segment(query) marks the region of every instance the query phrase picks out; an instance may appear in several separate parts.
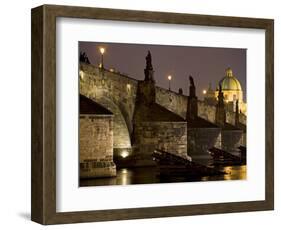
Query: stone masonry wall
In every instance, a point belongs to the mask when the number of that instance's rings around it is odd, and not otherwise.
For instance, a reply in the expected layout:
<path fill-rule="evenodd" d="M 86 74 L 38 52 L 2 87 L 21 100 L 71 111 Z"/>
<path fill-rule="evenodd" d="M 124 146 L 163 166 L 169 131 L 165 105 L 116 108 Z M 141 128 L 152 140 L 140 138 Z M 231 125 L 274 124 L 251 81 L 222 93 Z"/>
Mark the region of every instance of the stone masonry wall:
<path fill-rule="evenodd" d="M 161 105 L 167 109 L 177 114 L 183 118 L 185 119 L 186 118 L 187 102 L 187 98 L 185 95 L 181 95 L 176 93 L 172 91 L 170 91 L 160 87 L 156 87 L 156 103 L 160 104 Z"/>
<path fill-rule="evenodd" d="M 238 153 L 239 151 L 237 148 L 241 145 L 243 145 L 243 131 L 239 130 L 222 130 L 221 134 L 222 144 L 221 148 L 224 150 L 234 154 Z"/>
<path fill-rule="evenodd" d="M 79 83 L 80 87 L 80 93 L 88 97 L 93 99 L 114 113 L 114 123 L 113 127 L 114 133 L 114 151 L 120 152 L 124 149 L 129 150 L 131 147 L 131 138 L 133 130 L 133 119 L 138 83 L 138 81 L 134 79 L 119 73 L 102 70 L 92 65 L 84 64 L 80 64 L 80 79 Z M 156 102 L 171 111 L 186 119 L 187 97 L 160 87 L 156 87 Z M 215 106 L 208 105 L 202 101 L 198 101 L 198 115 L 203 118 L 213 123 L 215 120 Z M 232 112 L 226 112 L 227 122 L 228 122 L 234 125 L 235 121 L 235 114 Z M 241 123 L 246 124 L 246 116 L 240 114 L 239 118 Z"/>
<path fill-rule="evenodd" d="M 208 150 L 212 147 L 222 148 L 221 147 L 221 129 L 219 128 L 188 128 L 187 130 L 188 134 L 187 141 L 188 150 L 188 154 L 192 157 L 193 160 L 202 159 L 209 159 L 210 157 Z"/>
<path fill-rule="evenodd" d="M 174 154 L 182 157 L 187 158 L 187 129 L 186 122 L 141 122 L 135 126 L 135 146 L 132 153 L 136 156 L 150 157 L 152 160 L 151 155 L 155 149 L 160 149 Z"/>
<path fill-rule="evenodd" d="M 116 176 L 116 167 L 113 161 L 113 121 L 111 115 L 81 115 L 79 120 L 80 124 L 79 150 L 80 174 L 80 178 L 97 177 L 101 177 Z"/>
<path fill-rule="evenodd" d="M 187 101 L 188 100 L 187 96 L 178 94 L 178 93 L 159 87 L 156 87 L 156 102 L 161 105 L 173 112 L 186 119 Z M 215 116 L 216 110 L 215 106 L 206 104 L 202 101 L 198 100 L 198 116 L 207 120 L 213 123 L 215 122 Z M 233 125 L 235 124 L 235 113 L 227 110 L 226 114 L 226 118 L 227 122 Z M 246 124 L 246 116 L 242 114 L 240 114 L 239 119 L 242 124 Z"/>
<path fill-rule="evenodd" d="M 94 65 L 81 64 L 80 69 L 80 93 L 94 100 L 108 109 L 114 113 L 114 148 L 117 149 L 127 148 L 131 148 L 131 144 L 130 135 L 133 129 L 132 126 L 132 120 L 135 104 L 136 94 L 138 81 L 136 80 L 120 74 L 100 69 L 93 66 Z"/>

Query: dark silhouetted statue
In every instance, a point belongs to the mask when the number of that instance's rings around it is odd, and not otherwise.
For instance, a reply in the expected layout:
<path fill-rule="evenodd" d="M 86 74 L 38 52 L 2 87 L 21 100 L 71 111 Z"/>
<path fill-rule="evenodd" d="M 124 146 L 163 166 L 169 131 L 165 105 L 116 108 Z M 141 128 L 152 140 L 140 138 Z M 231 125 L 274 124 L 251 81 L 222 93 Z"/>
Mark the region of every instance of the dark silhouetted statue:
<path fill-rule="evenodd" d="M 216 106 L 216 110 L 215 123 L 219 125 L 221 127 L 225 126 L 226 120 L 226 114 L 224 102 L 224 96 L 222 90 L 221 84 L 219 85 L 218 102 Z"/>
<path fill-rule="evenodd" d="M 220 83 L 219 85 L 219 89 L 218 98 L 218 103 L 220 106 L 224 106 L 224 96 L 222 91 L 222 87 Z"/>
<path fill-rule="evenodd" d="M 79 61 L 83 63 L 90 64 L 89 58 L 88 57 L 86 53 L 84 52 L 82 53 L 81 51 L 80 54 Z"/>
<path fill-rule="evenodd" d="M 145 81 L 152 81 L 154 82 L 153 74 L 154 74 L 152 63 L 152 57 L 150 51 L 148 51 L 148 53 L 146 57 L 146 68 L 144 69 L 145 77 Z"/>
<path fill-rule="evenodd" d="M 236 101 L 235 110 L 235 125 L 238 126 L 239 124 L 239 100 Z"/>
<path fill-rule="evenodd" d="M 146 57 L 146 69 L 152 70 L 153 69 L 152 64 L 152 59 L 150 51 L 148 51 L 148 53 Z"/>
<path fill-rule="evenodd" d="M 183 95 L 183 89 L 181 88 L 180 87 L 178 93 L 181 95 Z"/>
<path fill-rule="evenodd" d="M 193 120 L 197 118 L 198 116 L 198 101 L 196 95 L 196 89 L 193 78 L 192 76 L 189 76 L 189 84 L 190 82 L 189 89 L 189 93 L 187 107 L 187 116 L 186 114 L 187 120 Z"/>
<path fill-rule="evenodd" d="M 190 85 L 189 88 L 189 96 L 192 97 L 196 97 L 196 89 L 193 78 L 192 76 L 189 76 Z"/>

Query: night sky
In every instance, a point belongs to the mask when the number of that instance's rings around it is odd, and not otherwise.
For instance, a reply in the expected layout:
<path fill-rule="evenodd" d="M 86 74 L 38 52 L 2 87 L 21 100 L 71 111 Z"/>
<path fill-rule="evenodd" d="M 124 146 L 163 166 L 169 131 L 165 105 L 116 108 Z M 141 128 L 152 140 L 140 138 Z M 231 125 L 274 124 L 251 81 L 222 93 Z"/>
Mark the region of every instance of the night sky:
<path fill-rule="evenodd" d="M 155 72 L 154 77 L 157 85 L 168 89 L 169 84 L 167 76 L 172 74 L 171 89 L 177 92 L 179 88 L 183 88 L 183 93 L 187 95 L 188 83 L 189 85 L 188 76 L 193 76 L 196 88 L 196 93 L 198 97 L 202 99 L 203 95 L 202 90 L 207 89 L 210 82 L 214 90 L 217 87 L 218 81 L 224 76 L 226 67 L 230 67 L 233 71 L 234 76 L 240 81 L 244 94 L 244 101 L 246 101 L 246 49 L 220 48 L 193 47 L 183 46 L 152 45 L 136 44 L 108 43 L 84 42 L 79 42 L 79 48 L 81 52 L 86 52 L 91 64 L 98 66 L 101 61 L 101 55 L 99 51 L 99 47 L 105 47 L 104 60 L 104 67 L 107 69 L 112 68 L 133 78 L 140 80 L 144 80 L 144 70 L 146 62 L 145 58 L 149 49 L 152 56 L 152 64 Z"/>

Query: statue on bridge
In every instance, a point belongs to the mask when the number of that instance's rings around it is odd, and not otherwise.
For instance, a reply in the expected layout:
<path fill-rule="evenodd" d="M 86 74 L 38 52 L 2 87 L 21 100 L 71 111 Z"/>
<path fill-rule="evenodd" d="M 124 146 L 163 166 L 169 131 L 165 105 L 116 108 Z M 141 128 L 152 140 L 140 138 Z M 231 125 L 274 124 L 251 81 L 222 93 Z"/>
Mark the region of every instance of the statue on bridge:
<path fill-rule="evenodd" d="M 218 104 L 223 107 L 224 107 L 224 96 L 222 91 L 222 87 L 220 83 L 219 85 L 218 100 Z"/>
<path fill-rule="evenodd" d="M 146 68 L 144 69 L 145 77 L 145 81 L 150 81 L 154 82 L 154 78 L 153 75 L 154 73 L 152 63 L 152 59 L 150 51 L 148 51 L 148 53 L 146 57 Z"/>
<path fill-rule="evenodd" d="M 222 87 L 220 83 L 219 85 L 218 100 L 216 107 L 215 123 L 219 125 L 220 127 L 224 127 L 226 123 L 226 114 L 224 102 L 224 96 L 222 91 Z"/>
<path fill-rule="evenodd" d="M 196 97 L 196 89 L 193 78 L 190 74 L 189 79 L 190 83 L 189 90 L 189 96 L 192 97 Z"/>
<path fill-rule="evenodd" d="M 190 83 L 189 90 L 189 94 L 188 98 L 186 119 L 189 120 L 193 120 L 197 118 L 198 116 L 198 103 L 196 95 L 196 89 L 193 78 L 190 74 L 189 79 Z"/>
<path fill-rule="evenodd" d="M 235 125 L 238 126 L 239 124 L 239 100 L 236 100 L 235 107 Z"/>
<path fill-rule="evenodd" d="M 152 59 L 150 51 L 148 51 L 148 53 L 146 57 L 146 69 L 152 70 L 153 69 L 152 64 Z"/>
<path fill-rule="evenodd" d="M 80 54 L 79 61 L 83 63 L 90 64 L 89 58 L 88 57 L 86 53 L 84 52 L 82 53 L 81 51 Z"/>

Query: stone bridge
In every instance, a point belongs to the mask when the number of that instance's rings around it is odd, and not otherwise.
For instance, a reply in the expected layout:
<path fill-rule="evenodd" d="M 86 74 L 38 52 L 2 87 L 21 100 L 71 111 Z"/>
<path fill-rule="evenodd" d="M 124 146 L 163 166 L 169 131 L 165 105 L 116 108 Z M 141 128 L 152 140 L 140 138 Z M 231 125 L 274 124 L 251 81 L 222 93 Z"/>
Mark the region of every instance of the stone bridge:
<path fill-rule="evenodd" d="M 80 93 L 94 100 L 110 110 L 114 115 L 114 123 L 113 128 L 114 150 L 118 149 L 122 150 L 127 149 L 131 149 L 131 140 L 133 129 L 133 120 L 135 105 L 138 84 L 138 80 L 119 73 L 101 69 L 89 64 L 81 63 L 79 72 L 80 78 Z M 156 102 L 171 111 L 179 115 L 183 118 L 186 119 L 187 100 L 187 96 L 176 93 L 160 87 L 156 87 Z M 215 120 L 215 107 L 206 104 L 202 101 L 198 101 L 198 115 L 203 118 L 213 123 Z M 235 114 L 231 111 L 226 113 L 228 123 L 234 124 L 235 118 Z M 240 122 L 246 124 L 246 116 L 240 113 Z"/>

